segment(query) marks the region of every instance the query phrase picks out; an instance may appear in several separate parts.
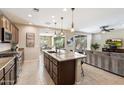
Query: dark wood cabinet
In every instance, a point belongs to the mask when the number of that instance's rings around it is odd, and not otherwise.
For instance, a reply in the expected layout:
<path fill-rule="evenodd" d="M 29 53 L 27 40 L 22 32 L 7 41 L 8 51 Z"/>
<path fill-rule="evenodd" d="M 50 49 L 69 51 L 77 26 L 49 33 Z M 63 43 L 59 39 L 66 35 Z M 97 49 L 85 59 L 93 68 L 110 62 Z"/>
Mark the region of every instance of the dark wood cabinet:
<path fill-rule="evenodd" d="M 51 61 L 49 64 L 49 69 L 50 67 L 49 71 L 50 70 L 49 72 L 51 77 L 53 77 L 52 72 L 53 74 L 53 65 Z"/>
<path fill-rule="evenodd" d="M 3 77 L 0 81 L 0 85 L 4 85 L 4 79 Z"/>
<path fill-rule="evenodd" d="M 19 31 L 17 27 L 14 25 L 16 24 L 14 24 L 6 17 L 2 15 L 1 17 L 0 15 L 0 28 L 3 28 L 7 31 L 12 33 L 12 40 L 14 43 L 18 43 L 19 41 Z M 1 40 L 1 36 L 0 34 L 0 38 Z M 1 35 L 1 31 L 0 33 Z"/>
<path fill-rule="evenodd" d="M 6 65 L 5 68 L 4 67 L 1 71 L 0 69 L 0 75 L 1 79 L 0 80 L 0 85 L 11 85 L 15 84 L 17 79 L 15 78 L 17 78 L 16 73 L 16 62 L 14 58 L 13 60 Z M 1 77 L 1 76 L 2 76 L 3 77 Z"/>
<path fill-rule="evenodd" d="M 61 85 L 65 85 L 74 84 L 75 82 L 75 60 L 71 60 L 65 61 L 60 62 L 55 59 L 49 55 L 45 53 L 44 54 L 44 65 L 46 68 L 50 76 L 54 82 L 56 84 Z"/>
<path fill-rule="evenodd" d="M 15 82 L 16 78 L 16 74 L 15 76 L 16 72 L 15 73 L 16 69 L 15 71 L 15 65 L 13 65 L 5 75 L 4 78 L 5 76 L 5 85 L 11 85 L 15 84 L 16 80 Z"/>
<path fill-rule="evenodd" d="M 19 32 L 17 27 L 13 26 L 12 29 L 12 41 L 16 43 L 20 42 L 19 41 Z"/>
<path fill-rule="evenodd" d="M 11 85 L 10 78 L 11 77 L 10 74 L 10 69 L 5 75 L 4 77 L 5 79 L 4 83 L 5 81 L 5 85 Z"/>
<path fill-rule="evenodd" d="M 4 80 L 3 76 L 4 76 L 3 70 L 0 70 L 0 85 L 3 85 L 4 84 Z"/>

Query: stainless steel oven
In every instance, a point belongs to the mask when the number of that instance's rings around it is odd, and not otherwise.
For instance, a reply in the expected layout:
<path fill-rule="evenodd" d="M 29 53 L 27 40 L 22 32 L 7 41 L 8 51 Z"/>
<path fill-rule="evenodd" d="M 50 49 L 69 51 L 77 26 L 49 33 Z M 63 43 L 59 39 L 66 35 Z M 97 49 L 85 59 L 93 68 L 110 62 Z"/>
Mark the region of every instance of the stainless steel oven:
<path fill-rule="evenodd" d="M 1 28 L 1 41 L 4 43 L 10 43 L 12 39 L 12 33 L 8 31 L 7 31 L 3 28 Z"/>

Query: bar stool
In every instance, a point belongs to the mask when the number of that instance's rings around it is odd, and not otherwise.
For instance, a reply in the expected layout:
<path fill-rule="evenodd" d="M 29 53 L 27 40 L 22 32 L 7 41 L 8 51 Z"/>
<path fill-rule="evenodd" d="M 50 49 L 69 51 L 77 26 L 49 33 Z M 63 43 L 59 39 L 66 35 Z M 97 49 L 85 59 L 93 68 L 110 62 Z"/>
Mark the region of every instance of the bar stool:
<path fill-rule="evenodd" d="M 84 71 L 82 66 L 84 63 L 83 59 L 81 62 L 81 73 L 83 76 L 84 78 Z"/>

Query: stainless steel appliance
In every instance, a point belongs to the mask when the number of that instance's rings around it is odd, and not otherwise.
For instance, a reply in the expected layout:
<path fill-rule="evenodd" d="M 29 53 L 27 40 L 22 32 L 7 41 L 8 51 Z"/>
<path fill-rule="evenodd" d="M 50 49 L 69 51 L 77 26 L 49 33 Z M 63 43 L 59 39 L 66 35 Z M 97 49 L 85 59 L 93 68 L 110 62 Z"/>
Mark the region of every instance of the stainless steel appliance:
<path fill-rule="evenodd" d="M 8 31 L 7 31 L 3 28 L 1 28 L 1 41 L 4 43 L 10 43 L 12 39 L 12 33 Z"/>

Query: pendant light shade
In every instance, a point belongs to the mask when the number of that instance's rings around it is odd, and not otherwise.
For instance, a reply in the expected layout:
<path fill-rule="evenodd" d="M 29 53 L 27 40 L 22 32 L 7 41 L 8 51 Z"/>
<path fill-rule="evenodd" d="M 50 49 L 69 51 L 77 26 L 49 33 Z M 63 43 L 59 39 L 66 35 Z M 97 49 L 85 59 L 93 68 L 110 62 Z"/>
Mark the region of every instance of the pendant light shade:
<path fill-rule="evenodd" d="M 74 32 L 74 23 L 73 20 L 74 22 L 73 15 L 74 17 L 73 11 L 74 13 L 75 8 L 71 8 L 72 12 L 72 23 L 71 28 L 71 32 Z"/>
<path fill-rule="evenodd" d="M 57 35 L 56 31 L 55 29 L 55 33 L 54 34 L 56 38 Z M 55 28 L 56 28 L 56 24 L 57 24 L 55 21 L 54 25 L 55 23 Z"/>
<path fill-rule="evenodd" d="M 61 30 L 60 35 L 63 36 L 64 35 L 63 30 L 63 17 L 61 17 Z"/>

